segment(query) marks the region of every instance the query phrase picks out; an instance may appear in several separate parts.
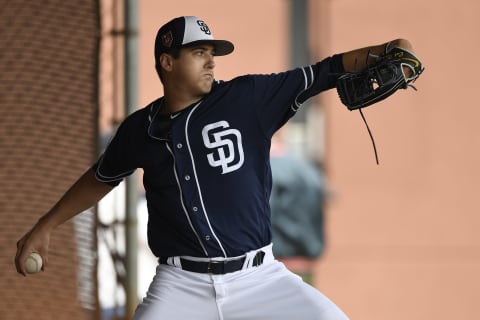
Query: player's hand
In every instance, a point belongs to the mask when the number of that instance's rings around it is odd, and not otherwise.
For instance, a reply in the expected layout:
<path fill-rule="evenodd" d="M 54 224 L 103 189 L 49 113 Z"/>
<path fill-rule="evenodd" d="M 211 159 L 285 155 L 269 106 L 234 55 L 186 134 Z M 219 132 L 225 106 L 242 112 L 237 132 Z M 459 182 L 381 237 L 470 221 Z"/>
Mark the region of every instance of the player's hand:
<path fill-rule="evenodd" d="M 48 262 L 48 250 L 50 239 L 50 231 L 38 225 L 36 225 L 17 242 L 17 250 L 15 258 L 15 264 L 17 272 L 24 276 L 28 275 L 27 274 L 25 266 L 25 262 L 29 256 L 32 252 L 36 252 L 41 255 L 43 263 L 42 268 L 43 272 Z"/>
<path fill-rule="evenodd" d="M 394 47 L 398 47 L 408 51 L 414 54 L 415 52 L 413 46 L 408 40 L 404 39 L 397 39 L 390 42 L 389 45 L 390 48 Z"/>

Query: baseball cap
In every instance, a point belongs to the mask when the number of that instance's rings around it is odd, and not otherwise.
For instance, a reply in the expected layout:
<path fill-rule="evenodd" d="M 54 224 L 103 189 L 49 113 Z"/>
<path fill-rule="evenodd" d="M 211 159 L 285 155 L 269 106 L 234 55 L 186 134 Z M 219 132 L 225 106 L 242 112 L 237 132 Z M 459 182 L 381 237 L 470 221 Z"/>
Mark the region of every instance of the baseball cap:
<path fill-rule="evenodd" d="M 155 61 L 158 62 L 157 60 L 162 53 L 167 53 L 174 49 L 191 46 L 199 45 L 205 43 L 213 44 L 215 48 L 215 55 L 220 56 L 230 54 L 234 49 L 234 45 L 230 41 L 224 40 L 218 40 L 214 39 L 210 29 L 204 21 L 198 17 L 192 16 L 182 16 L 171 20 L 160 28 L 157 34 L 155 42 Z"/>

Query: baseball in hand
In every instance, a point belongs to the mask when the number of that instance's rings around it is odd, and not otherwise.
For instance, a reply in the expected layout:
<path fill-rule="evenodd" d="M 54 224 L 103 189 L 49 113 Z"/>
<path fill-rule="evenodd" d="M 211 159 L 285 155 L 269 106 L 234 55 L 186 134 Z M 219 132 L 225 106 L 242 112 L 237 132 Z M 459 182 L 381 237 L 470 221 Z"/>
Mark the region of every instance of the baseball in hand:
<path fill-rule="evenodd" d="M 25 266 L 27 273 L 36 273 L 40 271 L 42 267 L 43 264 L 42 257 L 37 253 L 34 252 L 30 254 L 25 263 Z"/>

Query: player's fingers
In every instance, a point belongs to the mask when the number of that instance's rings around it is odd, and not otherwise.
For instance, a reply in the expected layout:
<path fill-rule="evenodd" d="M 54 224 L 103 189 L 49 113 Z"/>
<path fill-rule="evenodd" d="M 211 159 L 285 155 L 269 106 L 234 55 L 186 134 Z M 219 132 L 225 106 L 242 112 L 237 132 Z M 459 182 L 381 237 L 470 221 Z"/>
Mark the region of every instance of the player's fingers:
<path fill-rule="evenodd" d="M 49 236 L 47 236 L 39 249 L 38 253 L 39 253 L 42 259 L 42 266 L 41 270 L 44 271 L 48 267 L 49 255 Z"/>
<path fill-rule="evenodd" d="M 27 275 L 26 264 L 27 259 L 29 258 L 30 254 L 34 252 L 39 254 L 42 260 L 42 266 L 41 270 L 44 271 L 47 265 L 48 261 L 48 251 L 50 238 L 50 234 L 48 230 L 43 230 L 38 228 L 34 228 L 26 234 L 17 242 L 17 253 L 15 259 L 15 263 L 17 272 L 25 276 Z"/>
<path fill-rule="evenodd" d="M 45 271 L 46 268 L 48 264 L 48 257 L 49 247 L 48 236 L 46 240 L 45 238 L 39 245 L 34 247 L 32 252 L 35 252 L 39 254 L 42 260 L 42 264 L 41 271 Z"/>
<path fill-rule="evenodd" d="M 42 260 L 42 265 L 41 269 L 43 273 L 44 272 L 48 264 L 48 251 L 44 251 L 40 253 Z"/>
<path fill-rule="evenodd" d="M 410 66 L 408 65 L 404 65 L 402 66 L 403 72 L 406 78 L 410 78 L 414 73 L 414 69 Z"/>
<path fill-rule="evenodd" d="M 25 246 L 25 242 L 26 240 L 24 235 L 17 243 L 17 250 L 15 258 L 15 263 L 16 269 L 18 273 L 24 275 L 22 276 L 26 276 L 25 263 L 27 256 L 26 252 L 24 250 Z"/>

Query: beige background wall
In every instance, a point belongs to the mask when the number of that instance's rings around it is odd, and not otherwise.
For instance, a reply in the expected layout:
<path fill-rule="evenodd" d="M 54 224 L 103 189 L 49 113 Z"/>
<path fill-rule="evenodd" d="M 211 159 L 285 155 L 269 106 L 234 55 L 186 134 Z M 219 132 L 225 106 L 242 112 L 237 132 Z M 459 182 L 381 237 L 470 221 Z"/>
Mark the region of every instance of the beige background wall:
<path fill-rule="evenodd" d="M 425 73 L 416 83 L 418 93 L 411 90 L 399 93 L 387 101 L 364 111 L 377 141 L 381 164 L 378 168 L 374 163 L 372 150 L 367 133 L 358 113 L 344 112 L 334 94 L 327 94 L 325 102 L 328 106 L 328 172 L 336 197 L 331 203 L 329 213 L 329 251 L 319 266 L 317 283 L 355 319 L 479 319 L 478 304 L 480 253 L 478 194 L 479 190 L 480 131 L 477 122 L 480 112 L 474 98 L 479 83 L 474 79 L 480 70 L 480 65 L 470 53 L 479 51 L 478 33 L 480 25 L 475 13 L 480 12 L 480 4 L 476 1 L 459 1 L 387 1 L 380 6 L 375 1 L 331 1 L 331 47 L 333 51 L 393 37 L 405 37 L 411 40 L 426 67 Z M 461 81 L 463 70 L 468 70 L 469 75 Z"/>
<path fill-rule="evenodd" d="M 315 128 L 326 133 L 326 165 L 332 196 L 327 212 L 328 251 L 316 264 L 315 285 L 340 305 L 351 318 L 374 320 L 479 319 L 478 303 L 480 255 L 479 219 L 477 202 L 480 174 L 476 164 L 480 161 L 478 121 L 480 110 L 474 99 L 478 85 L 476 80 L 480 67 L 476 54 L 480 48 L 478 39 L 480 3 L 474 0 L 446 1 L 396 1 L 312 0 L 310 12 L 312 31 L 312 54 L 317 60 L 330 54 L 381 42 L 398 37 L 404 37 L 412 41 L 427 70 L 416 83 L 419 92 L 408 89 L 364 112 L 375 137 L 380 158 L 380 166 L 375 165 L 371 142 L 359 114 L 347 111 L 339 102 L 334 90 L 324 94 L 318 99 L 327 114 L 326 128 Z M 279 0 L 246 1 L 179 1 L 167 6 L 164 1 L 142 0 L 140 4 L 140 69 L 139 104 L 144 105 L 161 94 L 161 88 L 153 67 L 153 40 L 158 27 L 171 18 L 181 15 L 199 15 L 208 22 L 216 38 L 228 38 L 236 44 L 235 54 L 217 59 L 217 79 L 229 79 L 238 74 L 281 71 L 288 66 L 288 2 Z"/>

